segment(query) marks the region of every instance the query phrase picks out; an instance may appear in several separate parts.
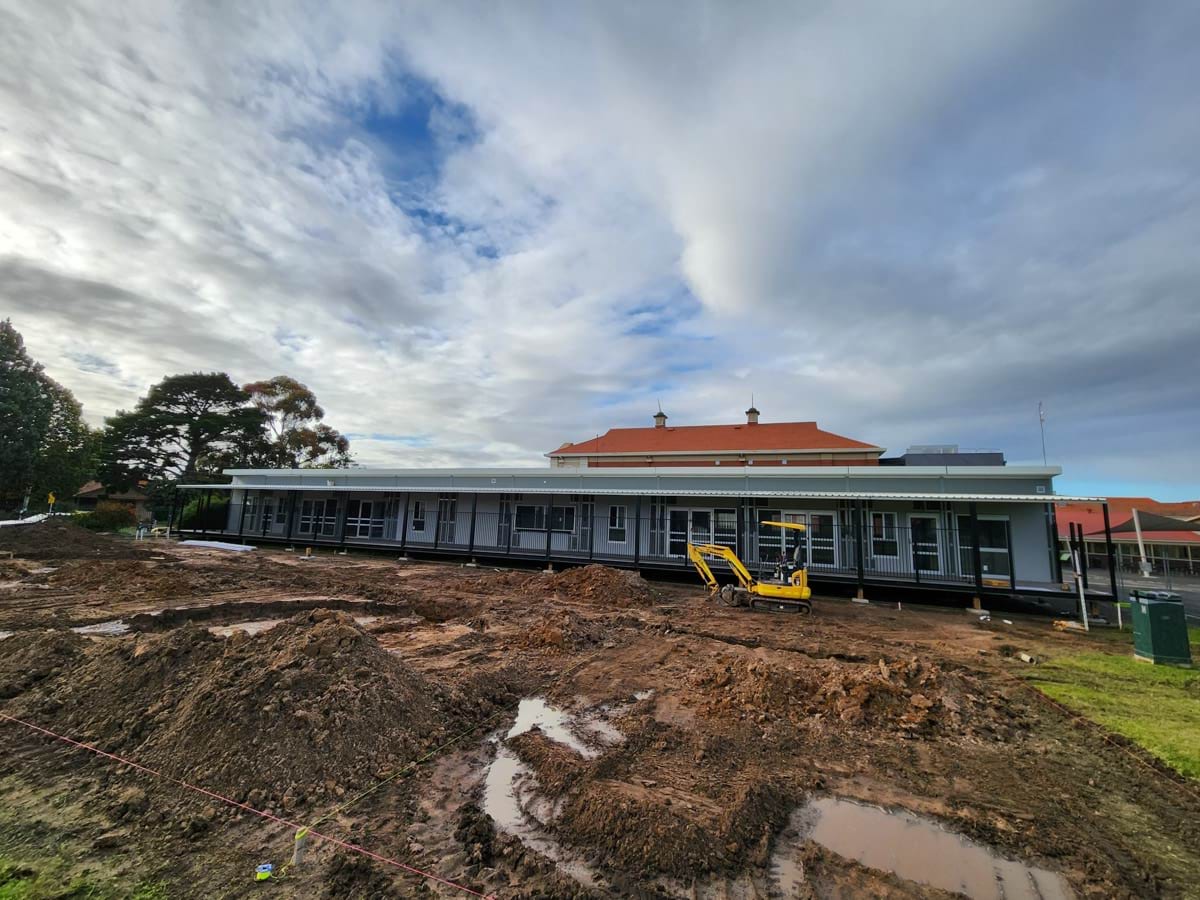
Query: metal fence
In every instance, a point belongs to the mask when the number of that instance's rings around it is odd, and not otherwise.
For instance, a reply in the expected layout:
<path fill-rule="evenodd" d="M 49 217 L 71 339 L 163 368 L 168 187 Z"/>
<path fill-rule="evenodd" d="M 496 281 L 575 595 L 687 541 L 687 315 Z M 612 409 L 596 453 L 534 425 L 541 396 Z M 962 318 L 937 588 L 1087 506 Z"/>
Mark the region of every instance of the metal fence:
<path fill-rule="evenodd" d="M 470 496 L 415 502 L 402 496 L 305 499 L 295 495 L 283 498 L 255 497 L 192 506 L 192 515 L 180 527 L 193 534 L 245 540 L 268 539 L 298 544 L 357 546 L 521 559 L 612 562 L 645 566 L 688 568 L 687 544 L 716 543 L 731 547 L 753 572 L 767 575 L 782 558 L 798 559 L 814 575 L 903 581 L 918 584 L 974 584 L 977 559 L 983 583 L 994 588 L 1015 584 L 1011 547 L 981 545 L 977 552 L 965 525 L 939 526 L 933 518 L 906 526 L 893 522 L 877 531 L 858 525 L 852 512 L 814 522 L 802 533 L 745 521 L 739 529 L 737 517 L 714 516 L 673 527 L 669 517 L 595 511 L 590 503 L 554 506 L 509 508 L 501 511 L 478 509 Z"/>

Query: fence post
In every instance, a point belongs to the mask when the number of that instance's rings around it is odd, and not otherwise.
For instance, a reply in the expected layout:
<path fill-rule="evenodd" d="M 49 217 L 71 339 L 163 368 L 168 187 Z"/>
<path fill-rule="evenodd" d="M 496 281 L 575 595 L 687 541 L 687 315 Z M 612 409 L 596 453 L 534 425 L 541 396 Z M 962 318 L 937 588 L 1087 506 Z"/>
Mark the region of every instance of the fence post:
<path fill-rule="evenodd" d="M 290 543 L 294 532 L 294 525 L 297 500 L 299 493 L 298 491 L 291 491 L 289 494 L 289 506 L 287 520 L 286 542 Z"/>
<path fill-rule="evenodd" d="M 402 513 L 401 544 L 401 549 L 404 550 L 406 546 L 410 509 L 411 491 L 406 491 L 405 496 Z"/>
<path fill-rule="evenodd" d="M 475 543 L 476 527 L 476 521 L 478 498 L 478 493 L 473 493 L 471 512 L 471 516 L 469 532 L 469 544 L 468 551 L 469 557 L 473 552 Z"/>
<path fill-rule="evenodd" d="M 207 521 L 207 517 L 211 501 L 211 490 L 206 489 L 203 496 L 203 511 L 200 517 L 200 526 L 202 534 L 207 535 L 208 530 Z"/>
<path fill-rule="evenodd" d="M 739 559 L 744 559 L 748 553 L 748 548 L 747 543 L 744 538 L 745 522 L 745 497 L 738 497 L 736 533 L 735 542 L 735 552 Z"/>
<path fill-rule="evenodd" d="M 435 526 L 433 548 L 436 552 L 440 543 L 441 519 L 442 495 L 438 493 L 437 497 L 434 518 L 433 516 Z"/>
<path fill-rule="evenodd" d="M 249 490 L 243 490 L 243 497 L 239 513 L 239 519 L 238 538 L 240 542 L 243 539 L 247 502 L 249 494 Z"/>
<path fill-rule="evenodd" d="M 982 571 L 982 563 L 978 523 L 977 503 L 970 502 L 969 509 L 970 532 L 972 548 L 972 562 L 974 571 L 975 595 L 973 599 L 973 605 L 975 609 L 981 608 L 981 598 L 983 590 Z"/>
<path fill-rule="evenodd" d="M 172 491 L 171 501 L 167 531 L 167 537 L 169 538 L 174 527 L 176 516 L 176 510 L 180 500 L 182 492 L 175 486 Z"/>
<path fill-rule="evenodd" d="M 861 600 L 865 599 L 865 569 L 864 546 L 864 521 L 865 517 L 864 504 L 862 500 L 855 500 L 855 533 L 857 577 L 857 599 Z"/>
<path fill-rule="evenodd" d="M 1057 582 L 1061 585 L 1063 578 L 1063 573 L 1060 544 L 1060 537 L 1058 531 L 1056 507 L 1055 503 L 1051 502 L 1048 506 L 1049 510 L 1050 529 L 1052 537 L 1052 563 L 1054 575 Z"/>
<path fill-rule="evenodd" d="M 908 519 L 907 536 L 910 549 L 910 562 L 916 585 L 921 583 L 917 549 L 915 537 L 915 529 L 913 525 L 913 519 L 911 514 Z"/>
<path fill-rule="evenodd" d="M 642 497 L 638 495 L 635 502 L 634 554 L 634 564 L 635 568 L 640 567 L 641 546 L 640 542 L 641 532 L 641 519 Z"/>
<path fill-rule="evenodd" d="M 1089 589 L 1088 570 L 1088 560 L 1086 543 L 1082 523 L 1076 523 L 1079 546 L 1079 552 L 1081 563 L 1081 571 L 1082 583 L 1085 591 Z"/>
<path fill-rule="evenodd" d="M 516 499 L 510 499 L 501 503 L 502 508 L 507 504 L 507 544 L 506 555 L 511 557 L 516 518 Z M 510 498 L 515 498 L 515 495 L 509 495 Z"/>
<path fill-rule="evenodd" d="M 339 547 L 344 550 L 346 539 L 346 529 L 348 513 L 348 493 L 342 492 L 339 496 L 338 525 Z"/>
<path fill-rule="evenodd" d="M 593 500 L 588 504 L 590 520 L 589 527 L 589 536 L 588 557 L 590 563 L 594 558 L 594 539 L 597 523 L 596 506 L 593 494 Z"/>
<path fill-rule="evenodd" d="M 269 529 L 273 523 L 274 514 L 273 503 L 270 518 L 266 514 L 266 508 L 265 503 L 260 504 L 262 517 L 261 537 L 265 538 Z"/>
<path fill-rule="evenodd" d="M 1114 602 L 1120 602 L 1121 598 L 1118 595 L 1118 589 L 1116 565 L 1112 536 L 1108 503 L 1104 502 L 1102 506 L 1105 534 L 1106 554 L 1109 572 L 1112 594 Z"/>
<path fill-rule="evenodd" d="M 551 558 L 552 546 L 552 518 L 554 506 L 554 496 L 551 492 L 548 496 L 547 504 L 545 510 L 545 520 L 544 524 L 546 530 L 545 555 L 548 565 Z"/>
<path fill-rule="evenodd" d="M 1010 571 L 1009 573 L 1010 587 L 1015 593 L 1016 587 L 1015 556 L 1013 550 L 1011 517 L 1005 524 L 1007 547 Z"/>

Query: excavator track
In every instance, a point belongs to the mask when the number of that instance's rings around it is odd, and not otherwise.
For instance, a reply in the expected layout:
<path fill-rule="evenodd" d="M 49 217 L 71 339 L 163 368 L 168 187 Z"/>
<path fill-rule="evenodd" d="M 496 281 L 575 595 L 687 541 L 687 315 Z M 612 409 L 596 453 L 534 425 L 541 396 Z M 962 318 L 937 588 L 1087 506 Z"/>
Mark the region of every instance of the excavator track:
<path fill-rule="evenodd" d="M 768 598 L 753 596 L 749 604 L 752 609 L 762 611 L 794 613 L 803 616 L 812 614 L 812 604 L 808 601 Z"/>

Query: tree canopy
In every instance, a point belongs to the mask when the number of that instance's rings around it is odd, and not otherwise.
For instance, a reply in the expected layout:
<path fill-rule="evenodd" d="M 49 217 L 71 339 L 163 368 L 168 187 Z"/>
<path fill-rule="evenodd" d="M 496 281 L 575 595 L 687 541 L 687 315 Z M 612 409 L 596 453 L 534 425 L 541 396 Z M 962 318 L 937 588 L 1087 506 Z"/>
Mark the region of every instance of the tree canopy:
<path fill-rule="evenodd" d="M 265 451 L 265 416 L 251 401 L 250 395 L 232 381 L 226 373 L 195 373 L 170 376 L 152 387 L 132 411 L 120 411 L 108 420 L 102 450 L 102 480 L 110 487 L 124 487 L 141 480 L 190 480 L 217 475 L 226 467 L 251 464 Z"/>
<path fill-rule="evenodd" d="M 345 467 L 350 465 L 349 441 L 336 430 L 322 422 L 324 411 L 309 388 L 292 377 L 281 375 L 264 381 L 254 382 L 243 386 L 253 403 L 264 415 L 269 438 L 264 461 L 266 466 L 276 468 Z"/>
<path fill-rule="evenodd" d="M 17 506 L 28 490 L 34 503 L 40 504 L 48 492 L 54 491 L 62 500 L 72 496 L 90 476 L 94 465 L 97 442 L 96 433 L 82 421 L 82 409 L 70 391 L 45 374 L 43 367 L 29 356 L 22 337 L 8 319 L 0 322 L 0 505 Z"/>
<path fill-rule="evenodd" d="M 101 432 L 88 426 L 82 419 L 82 407 L 70 391 L 53 380 L 48 379 L 47 388 L 52 400 L 51 411 L 32 478 L 32 496 L 35 503 L 42 503 L 50 492 L 54 492 L 60 502 L 70 499 L 80 487 L 94 476 L 101 440 Z"/>
<path fill-rule="evenodd" d="M 217 478 L 225 468 L 244 466 L 289 468 L 344 467 L 352 464 L 348 439 L 323 421 L 324 411 L 307 385 L 283 375 L 239 387 L 226 373 L 198 372 L 168 376 L 153 386 L 132 410 L 121 410 L 107 420 L 103 433 L 89 428 L 82 419 L 82 408 L 70 391 L 50 378 L 26 350 L 23 338 L 8 319 L 0 322 L 0 507 L 15 508 L 29 491 L 32 501 L 40 505 L 52 490 L 60 501 L 72 497 L 83 483 L 95 476 L 110 490 L 124 490 L 140 484 L 153 492 L 174 482 Z"/>

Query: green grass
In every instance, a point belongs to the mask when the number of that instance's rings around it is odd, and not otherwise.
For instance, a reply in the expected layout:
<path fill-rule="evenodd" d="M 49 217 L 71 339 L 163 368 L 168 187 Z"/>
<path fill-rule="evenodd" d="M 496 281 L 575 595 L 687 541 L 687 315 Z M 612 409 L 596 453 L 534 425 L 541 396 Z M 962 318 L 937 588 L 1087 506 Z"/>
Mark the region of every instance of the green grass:
<path fill-rule="evenodd" d="M 143 882 L 128 887 L 115 878 L 72 877 L 67 874 L 69 867 L 65 861 L 57 859 L 39 861 L 36 866 L 0 859 L 0 900 L 167 900 L 168 896 L 165 886 L 159 883 Z"/>
<path fill-rule="evenodd" d="M 1047 695 L 1111 730 L 1132 740 L 1183 774 L 1200 780 L 1200 671 L 1138 662 L 1129 656 L 1100 652 L 1086 652 L 1055 658 L 1027 671 L 1026 675 Z"/>
<path fill-rule="evenodd" d="M 1129 614 L 1126 614 L 1123 630 L 1118 630 L 1112 627 L 1094 627 L 1088 635 L 1088 639 L 1110 646 L 1133 646 L 1133 634 Z M 1194 663 L 1200 664 L 1200 626 L 1188 626 L 1188 637 L 1192 652 Z"/>

